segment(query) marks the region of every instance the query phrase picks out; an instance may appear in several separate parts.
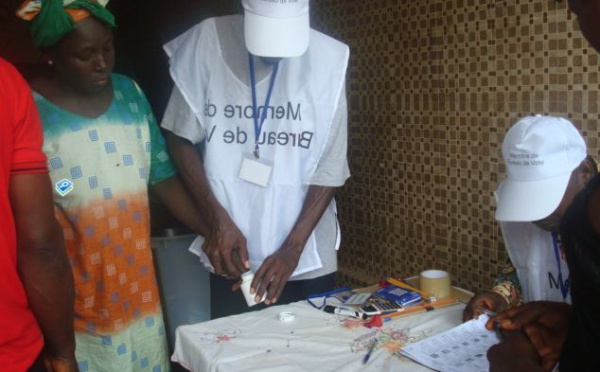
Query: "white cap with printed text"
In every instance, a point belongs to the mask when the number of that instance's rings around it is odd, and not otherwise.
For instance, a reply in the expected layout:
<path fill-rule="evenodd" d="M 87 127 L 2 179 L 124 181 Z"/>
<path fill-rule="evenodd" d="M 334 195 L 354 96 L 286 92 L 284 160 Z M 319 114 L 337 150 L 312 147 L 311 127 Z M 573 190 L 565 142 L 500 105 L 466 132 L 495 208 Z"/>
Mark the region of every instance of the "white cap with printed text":
<path fill-rule="evenodd" d="M 495 216 L 498 221 L 536 221 L 546 218 L 558 207 L 564 195 L 572 173 L 587 156 L 586 144 L 579 132 L 572 123 L 564 118 L 538 115 L 523 118 L 511 127 L 505 137 L 502 148 L 502 154 L 506 165 L 507 177 L 499 186 L 496 192 L 497 207 Z"/>
<path fill-rule="evenodd" d="M 246 46 L 249 52 L 257 56 L 268 57 L 296 57 L 305 53 L 309 44 L 310 25 L 309 18 L 309 0 L 242 0 L 244 11 L 244 30 Z"/>

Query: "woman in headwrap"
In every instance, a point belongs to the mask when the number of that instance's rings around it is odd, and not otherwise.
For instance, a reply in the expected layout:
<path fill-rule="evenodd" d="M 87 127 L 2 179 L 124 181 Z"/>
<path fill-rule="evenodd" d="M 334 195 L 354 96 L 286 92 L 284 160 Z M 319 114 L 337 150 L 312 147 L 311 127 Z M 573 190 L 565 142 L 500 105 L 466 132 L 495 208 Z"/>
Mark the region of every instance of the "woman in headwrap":
<path fill-rule="evenodd" d="M 94 0 L 45 0 L 25 2 L 17 14 L 30 21 L 31 36 L 42 50 L 47 72 L 30 83 L 43 123 L 45 139 L 43 149 L 47 156 L 54 189 L 55 213 L 62 227 L 75 281 L 76 294 L 75 309 L 76 356 L 80 370 L 115 372 L 142 371 L 163 372 L 169 370 L 166 336 L 151 253 L 149 213 L 147 187 L 151 186 L 158 197 L 179 219 L 198 232 L 202 233 L 201 219 L 177 176 L 147 100 L 135 82 L 124 76 L 111 73 L 114 63 L 112 28 L 115 24 L 112 14 Z"/>

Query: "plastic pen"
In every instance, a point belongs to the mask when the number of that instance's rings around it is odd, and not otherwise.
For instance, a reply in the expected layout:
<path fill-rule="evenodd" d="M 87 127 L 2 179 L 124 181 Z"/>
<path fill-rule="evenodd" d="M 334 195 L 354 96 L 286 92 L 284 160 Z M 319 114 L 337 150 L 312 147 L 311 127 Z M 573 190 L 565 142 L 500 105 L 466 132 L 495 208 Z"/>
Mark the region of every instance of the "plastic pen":
<path fill-rule="evenodd" d="M 365 364 L 369 361 L 371 355 L 374 350 L 377 343 L 377 339 L 373 340 L 369 348 L 367 353 L 364 357 L 362 363 Z"/>
<path fill-rule="evenodd" d="M 496 312 L 493 311 L 482 306 L 477 306 L 477 310 L 491 317 L 496 315 Z"/>
<path fill-rule="evenodd" d="M 326 305 L 323 310 L 328 313 L 349 316 L 365 320 L 369 317 L 367 315 L 359 311 L 354 310 L 342 307 L 338 307 L 330 305 Z"/>
<path fill-rule="evenodd" d="M 500 326 L 499 322 L 495 321 L 494 324 L 493 329 L 499 341 L 503 341 L 504 337 L 502 333 L 501 334 Z"/>
<path fill-rule="evenodd" d="M 504 337 L 500 330 L 500 325 L 498 321 L 494 321 L 493 329 L 497 337 L 500 341 L 502 341 Z M 481 312 L 491 317 L 496 315 L 496 312 L 493 311 L 481 306 L 478 306 L 477 309 Z"/>
<path fill-rule="evenodd" d="M 424 301 L 420 303 L 401 309 L 401 311 L 383 316 L 383 321 L 389 321 L 397 317 L 401 317 L 406 316 L 427 312 L 434 311 L 435 309 L 450 306 L 457 305 L 461 303 L 460 301 L 450 297 L 448 298 L 441 299 L 434 302 Z"/>
<path fill-rule="evenodd" d="M 414 308 L 402 309 L 406 311 L 404 312 L 400 312 L 400 311 L 390 314 L 386 314 L 382 319 L 384 322 L 393 320 L 394 319 L 398 317 L 402 317 L 402 316 L 419 314 L 420 313 L 434 311 L 435 309 L 434 307 L 430 306 L 420 306 Z"/>

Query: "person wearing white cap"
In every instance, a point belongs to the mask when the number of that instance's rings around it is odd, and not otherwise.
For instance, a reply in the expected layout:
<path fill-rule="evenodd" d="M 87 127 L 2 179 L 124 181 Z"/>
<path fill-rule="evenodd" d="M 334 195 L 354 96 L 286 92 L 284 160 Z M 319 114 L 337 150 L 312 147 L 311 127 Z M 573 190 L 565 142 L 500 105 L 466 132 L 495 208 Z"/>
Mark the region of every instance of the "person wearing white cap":
<path fill-rule="evenodd" d="M 600 366 L 597 351 L 594 346 L 600 333 L 597 324 L 599 319 L 598 294 L 592 283 L 600 285 L 600 260 L 595 257 L 600 237 L 591 225 L 584 204 L 590 190 L 596 189 L 600 182 L 595 161 L 587 153 L 585 142 L 575 127 L 567 119 L 537 115 L 522 119 L 509 130 L 505 138 L 502 151 L 508 174 L 496 192 L 497 204 L 496 219 L 500 221 L 510 257 L 516 268 L 527 303 L 504 311 L 491 318 L 487 325 L 490 329 L 496 321 L 506 331 L 522 330 L 523 332 L 508 332 L 509 337 L 500 344 L 491 348 L 488 352 L 492 371 L 535 371 L 534 363 L 546 370 L 555 368 L 560 357 L 560 371 L 597 371 Z M 481 306 L 492 308 L 497 304 L 488 293 L 488 297 L 479 295 L 472 301 Z M 527 362 L 527 366 L 517 368 L 516 359 Z M 562 297 L 553 296 L 551 291 L 559 289 Z M 518 352 L 530 356 L 523 358 L 513 358 Z M 559 244 L 559 231 L 563 243 Z M 493 310 L 505 310 L 505 306 Z M 568 294 L 572 295 L 572 305 Z"/>
<path fill-rule="evenodd" d="M 575 193 L 582 189 L 595 172 L 595 163 L 592 158 L 587 156 L 587 149 L 583 138 L 574 126 L 565 118 L 537 115 L 523 118 L 510 128 L 503 141 L 502 152 L 508 175 L 495 192 L 497 204 L 496 217 L 500 224 L 508 253 L 515 272 L 514 279 L 505 275 L 496 280 L 496 285 L 490 291 L 483 291 L 474 296 L 464 311 L 464 320 L 480 314 L 482 307 L 495 311 L 501 311 L 524 302 L 544 300 L 571 303 L 569 270 L 564 258 L 558 232 L 560 217 Z M 572 174 L 577 169 L 587 170 L 579 173 L 572 187 L 568 187 Z"/>
<path fill-rule="evenodd" d="M 335 189 L 343 185 L 349 174 L 346 157 L 347 123 L 345 80 L 349 51 L 346 45 L 310 28 L 308 0 L 281 1 L 267 0 L 241 0 L 243 14 L 206 19 L 164 46 L 170 60 L 170 72 L 175 85 L 162 122 L 173 157 L 196 201 L 212 225 L 211 234 L 197 239 L 192 248 L 211 271 L 211 311 L 214 318 L 248 310 L 242 293 L 231 293 L 238 288 L 241 274 L 250 269 L 255 273 L 251 291 L 260 301 L 266 293 L 265 304 L 292 302 L 334 287 L 339 233 L 333 196 Z"/>

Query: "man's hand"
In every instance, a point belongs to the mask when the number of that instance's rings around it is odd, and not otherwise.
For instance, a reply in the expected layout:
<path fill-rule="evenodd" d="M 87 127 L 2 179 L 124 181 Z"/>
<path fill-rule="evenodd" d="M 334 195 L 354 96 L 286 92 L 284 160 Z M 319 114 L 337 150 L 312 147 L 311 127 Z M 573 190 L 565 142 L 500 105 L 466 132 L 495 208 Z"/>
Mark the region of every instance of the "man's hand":
<path fill-rule="evenodd" d="M 503 311 L 508 308 L 508 304 L 504 298 L 499 294 L 495 292 L 489 291 L 481 291 L 471 298 L 471 299 L 463 311 L 463 322 L 469 320 L 482 314 L 482 311 L 478 308 L 486 308 L 494 312 L 499 312 Z"/>
<path fill-rule="evenodd" d="M 226 212 L 216 218 L 208 235 L 205 239 L 202 249 L 208 256 L 216 274 L 224 276 L 230 279 L 239 278 L 241 274 L 249 269 L 248 254 L 246 240 L 244 236 Z"/>
<path fill-rule="evenodd" d="M 246 240 L 227 212 L 219 202 L 213 193 L 205 172 L 203 163 L 196 146 L 186 139 L 169 132 L 166 137 L 172 157 L 177 167 L 179 175 L 187 187 L 201 214 L 202 223 L 196 224 L 187 222 L 193 229 L 195 224 L 199 234 L 208 224 L 208 232 L 204 234 L 205 240 L 202 248 L 208 257 L 215 270 L 216 274 L 225 276 L 230 279 L 239 278 L 241 274 L 249 268 Z M 192 214 L 188 207 L 188 212 L 179 215 L 183 221 L 190 220 L 184 216 Z M 168 195 L 170 190 L 161 193 L 159 185 L 154 188 L 159 194 Z M 171 204 L 168 199 L 165 204 Z M 183 201 L 180 197 L 179 202 Z"/>
<path fill-rule="evenodd" d="M 491 347 L 487 353 L 487 357 L 490 363 L 490 372 L 543 372 L 544 370 L 541 365 L 540 358 L 532 344 L 522 332 L 518 331 L 505 332 L 505 337 L 502 342 Z"/>
<path fill-rule="evenodd" d="M 571 306 L 564 303 L 545 301 L 535 301 L 505 311 L 491 318 L 486 325 L 487 329 L 492 329 L 494 322 L 498 322 L 500 327 L 505 330 L 522 330 L 528 338 L 541 358 L 542 366 L 547 370 L 551 370 L 559 359 L 566 337 L 568 329 L 571 310 Z"/>
<path fill-rule="evenodd" d="M 336 188 L 323 186 L 311 185 L 308 190 L 299 216 L 292 229 L 279 249 L 265 259 L 255 274 L 251 286 L 251 293 L 255 290 L 257 299 L 261 299 L 263 294 L 268 293 L 265 301 L 267 305 L 277 302 L 288 280 L 298 264 L 300 257 L 311 234 L 332 199 Z M 239 287 L 239 283 L 233 286 L 234 290 Z"/>
<path fill-rule="evenodd" d="M 75 357 L 67 358 L 54 357 L 46 356 L 44 358 L 44 362 L 47 372 L 79 372 L 79 370 Z"/>
<path fill-rule="evenodd" d="M 278 251 L 266 258 L 262 265 L 257 271 L 251 284 L 251 294 L 254 288 L 256 291 L 256 297 L 261 300 L 263 293 L 267 292 L 267 296 L 264 302 L 268 305 L 277 302 L 288 280 L 298 264 L 303 249 L 295 249 L 290 246 L 283 245 Z"/>

